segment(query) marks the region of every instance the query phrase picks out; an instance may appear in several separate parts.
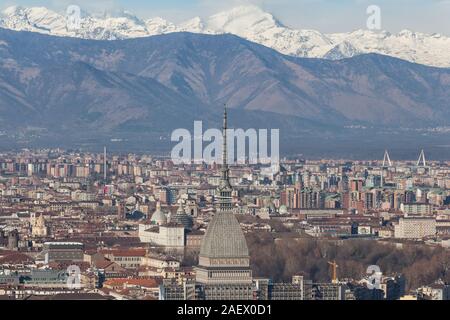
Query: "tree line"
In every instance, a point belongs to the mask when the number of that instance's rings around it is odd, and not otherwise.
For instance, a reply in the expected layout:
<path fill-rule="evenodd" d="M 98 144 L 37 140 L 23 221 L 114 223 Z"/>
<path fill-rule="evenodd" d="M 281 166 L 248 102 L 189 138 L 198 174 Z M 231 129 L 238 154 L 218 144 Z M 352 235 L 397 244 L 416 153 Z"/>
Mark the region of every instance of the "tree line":
<path fill-rule="evenodd" d="M 253 272 L 255 277 L 268 277 L 276 281 L 290 281 L 293 275 L 301 275 L 316 282 L 331 282 L 331 271 L 328 261 L 335 261 L 338 265 L 338 278 L 343 279 L 352 279 L 359 280 L 364 277 L 368 266 L 373 265 L 378 265 L 385 276 L 400 274 L 405 276 L 407 283 L 407 290 L 415 289 L 423 285 L 428 285 L 440 279 L 450 284 L 450 251 L 440 247 L 432 247 L 422 244 L 403 244 L 401 248 L 391 243 L 372 240 L 322 240 L 311 238 L 300 238 L 290 237 L 274 238 L 273 234 L 265 232 L 254 232 L 246 235 L 250 253 Z"/>

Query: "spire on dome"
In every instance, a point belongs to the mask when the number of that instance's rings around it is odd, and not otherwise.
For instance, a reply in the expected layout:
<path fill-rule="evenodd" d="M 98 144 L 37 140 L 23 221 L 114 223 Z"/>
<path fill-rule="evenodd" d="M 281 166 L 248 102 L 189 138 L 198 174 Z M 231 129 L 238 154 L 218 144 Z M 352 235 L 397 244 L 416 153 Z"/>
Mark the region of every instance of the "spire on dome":
<path fill-rule="evenodd" d="M 227 110 L 225 105 L 224 111 L 223 126 L 223 150 L 222 148 L 223 155 L 222 167 L 221 172 L 222 170 L 221 180 L 217 192 L 218 192 L 219 206 L 220 211 L 232 211 L 232 199 L 231 195 L 232 191 L 232 187 L 229 180 L 229 169 L 227 161 L 227 155 L 228 157 L 227 148 Z"/>
<path fill-rule="evenodd" d="M 223 129 L 222 136 L 223 134 L 222 161 L 222 179 L 224 180 L 228 180 L 228 175 L 229 171 L 227 161 L 227 155 L 228 157 L 227 148 L 227 109 L 225 105 L 224 109 L 223 124 Z"/>

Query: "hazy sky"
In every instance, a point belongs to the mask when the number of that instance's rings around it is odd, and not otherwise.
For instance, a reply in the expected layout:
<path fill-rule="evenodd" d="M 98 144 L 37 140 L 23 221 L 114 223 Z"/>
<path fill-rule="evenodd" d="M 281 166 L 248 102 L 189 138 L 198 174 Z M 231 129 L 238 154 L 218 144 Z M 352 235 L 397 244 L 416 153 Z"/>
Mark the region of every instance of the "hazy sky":
<path fill-rule="evenodd" d="M 272 13 L 287 26 L 298 28 L 314 29 L 324 32 L 339 32 L 365 28 L 367 17 L 366 10 L 369 5 L 377 5 L 381 8 L 382 28 L 389 31 L 394 32 L 405 29 L 430 33 L 440 33 L 450 35 L 450 0 L 225 0 L 87 0 L 0 0 L 0 7 L 3 8 L 12 5 L 35 6 L 44 6 L 63 13 L 68 4 L 77 4 L 89 12 L 97 12 L 125 10 L 131 11 L 141 18 L 160 16 L 176 23 L 197 16 L 205 17 L 221 10 L 227 9 L 238 5 L 251 3 L 259 6 L 263 9 Z"/>

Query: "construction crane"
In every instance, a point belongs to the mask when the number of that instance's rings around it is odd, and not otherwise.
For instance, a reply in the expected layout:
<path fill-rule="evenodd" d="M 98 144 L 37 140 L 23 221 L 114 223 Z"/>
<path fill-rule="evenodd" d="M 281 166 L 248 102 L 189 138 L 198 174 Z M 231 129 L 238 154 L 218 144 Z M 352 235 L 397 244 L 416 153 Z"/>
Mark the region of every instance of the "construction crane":
<path fill-rule="evenodd" d="M 336 262 L 337 261 L 331 261 L 333 262 L 328 261 L 328 263 L 332 268 L 332 283 L 336 284 L 338 282 L 337 275 L 337 270 L 338 266 Z"/>

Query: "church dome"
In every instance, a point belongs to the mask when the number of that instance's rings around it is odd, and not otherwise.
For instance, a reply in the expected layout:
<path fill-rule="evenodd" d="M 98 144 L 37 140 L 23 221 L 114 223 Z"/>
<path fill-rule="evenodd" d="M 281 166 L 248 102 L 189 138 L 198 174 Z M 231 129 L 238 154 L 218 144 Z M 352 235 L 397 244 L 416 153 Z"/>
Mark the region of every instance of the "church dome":
<path fill-rule="evenodd" d="M 172 222 L 182 225 L 188 230 L 192 229 L 193 223 L 192 217 L 190 216 L 185 212 L 183 203 L 180 200 L 180 204 L 175 216 L 171 219 L 171 223 Z"/>
<path fill-rule="evenodd" d="M 235 216 L 230 212 L 217 212 L 209 224 L 205 235 L 201 245 L 200 256 L 208 258 L 248 258 L 249 254 L 245 236 Z"/>
<path fill-rule="evenodd" d="M 167 223 L 167 219 L 164 213 L 162 212 L 160 203 L 158 202 L 156 207 L 156 211 L 153 214 L 151 218 L 151 222 L 154 224 L 158 225 L 162 225 Z"/>

